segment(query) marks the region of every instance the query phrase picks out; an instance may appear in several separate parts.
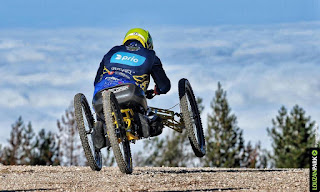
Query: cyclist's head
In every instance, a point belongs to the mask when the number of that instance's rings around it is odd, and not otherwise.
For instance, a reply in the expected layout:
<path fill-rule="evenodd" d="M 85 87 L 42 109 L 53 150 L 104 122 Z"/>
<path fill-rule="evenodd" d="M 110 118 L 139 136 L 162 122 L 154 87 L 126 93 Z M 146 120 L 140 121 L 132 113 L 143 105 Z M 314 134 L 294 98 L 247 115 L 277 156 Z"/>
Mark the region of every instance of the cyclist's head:
<path fill-rule="evenodd" d="M 139 28 L 132 28 L 134 29 L 130 29 L 126 34 L 123 43 L 124 44 L 129 40 L 138 40 L 144 47 L 148 49 L 153 50 L 153 43 L 152 38 L 149 32 L 143 29 Z"/>

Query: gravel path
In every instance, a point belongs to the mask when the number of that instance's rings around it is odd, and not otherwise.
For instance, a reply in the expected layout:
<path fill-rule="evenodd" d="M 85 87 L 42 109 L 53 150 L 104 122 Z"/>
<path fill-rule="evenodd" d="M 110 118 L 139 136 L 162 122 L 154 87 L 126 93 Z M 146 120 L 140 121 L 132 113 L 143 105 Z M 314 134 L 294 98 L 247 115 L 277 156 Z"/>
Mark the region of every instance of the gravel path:
<path fill-rule="evenodd" d="M 309 174 L 308 169 L 232 169 L 210 168 L 179 168 L 157 167 L 135 167 L 133 173 L 129 175 L 122 174 L 117 167 L 105 167 L 99 172 L 92 171 L 89 167 L 69 167 L 37 166 L 0 166 L 0 191 L 233 191 L 309 191 Z"/>

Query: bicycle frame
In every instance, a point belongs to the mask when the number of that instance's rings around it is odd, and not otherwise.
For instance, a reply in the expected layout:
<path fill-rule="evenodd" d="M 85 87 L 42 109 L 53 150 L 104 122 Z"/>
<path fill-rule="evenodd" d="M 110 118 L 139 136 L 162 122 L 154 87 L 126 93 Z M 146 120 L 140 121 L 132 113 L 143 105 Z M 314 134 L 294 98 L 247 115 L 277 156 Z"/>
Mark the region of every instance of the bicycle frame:
<path fill-rule="evenodd" d="M 184 125 L 181 114 L 170 110 L 152 107 L 150 107 L 151 110 L 162 119 L 163 125 L 176 131 L 182 133 L 182 129 L 184 128 Z M 139 140 L 139 137 L 131 133 L 133 119 L 134 113 L 132 109 L 121 109 L 121 112 L 123 116 L 123 119 L 127 127 L 125 128 L 126 132 L 126 135 L 129 141 L 132 141 Z M 175 120 L 175 116 L 176 116 L 180 119 L 179 120 Z M 116 121 L 115 122 L 115 123 L 118 128 L 118 125 Z"/>
<path fill-rule="evenodd" d="M 182 133 L 182 129 L 184 128 L 184 123 L 182 117 L 183 116 L 179 113 L 176 113 L 173 111 L 166 109 L 157 108 L 153 107 L 150 107 L 151 110 L 163 120 L 163 125 L 176 131 L 180 133 Z M 175 120 L 174 116 L 177 116 L 179 119 L 179 121 Z"/>

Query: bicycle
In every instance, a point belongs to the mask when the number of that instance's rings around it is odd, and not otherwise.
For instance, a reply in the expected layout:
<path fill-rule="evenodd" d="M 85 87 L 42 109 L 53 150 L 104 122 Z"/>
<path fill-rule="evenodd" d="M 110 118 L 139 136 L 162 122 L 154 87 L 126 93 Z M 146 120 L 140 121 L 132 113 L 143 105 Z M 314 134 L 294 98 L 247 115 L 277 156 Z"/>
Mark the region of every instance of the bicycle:
<path fill-rule="evenodd" d="M 191 85 L 187 79 L 184 78 L 179 81 L 178 85 L 180 105 L 180 114 L 169 109 L 164 109 L 152 107 L 148 107 L 145 94 L 142 89 L 133 84 L 121 84 L 117 86 L 109 88 L 100 92 L 101 96 L 102 107 L 100 116 L 103 116 L 105 129 L 116 161 L 119 168 L 122 173 L 131 174 L 133 170 L 130 144 L 144 138 L 142 128 L 134 117 L 138 113 L 145 113 L 148 109 L 161 118 L 164 126 L 181 133 L 186 129 L 188 137 L 194 153 L 198 157 L 202 157 L 206 154 L 204 134 L 198 107 Z M 81 141 L 88 163 L 92 170 L 100 171 L 102 167 L 102 159 L 101 150 L 96 150 L 92 141 L 92 134 L 95 122 L 93 115 L 85 95 L 77 93 L 74 98 L 75 117 Z"/>

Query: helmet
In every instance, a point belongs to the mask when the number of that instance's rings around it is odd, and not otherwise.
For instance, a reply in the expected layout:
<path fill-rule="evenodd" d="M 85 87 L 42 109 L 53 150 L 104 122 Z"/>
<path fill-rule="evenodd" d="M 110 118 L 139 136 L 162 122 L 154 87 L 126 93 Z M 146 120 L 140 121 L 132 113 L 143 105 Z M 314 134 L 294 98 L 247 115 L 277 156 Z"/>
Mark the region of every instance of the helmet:
<path fill-rule="evenodd" d="M 130 29 L 126 34 L 123 43 L 124 44 L 129 40 L 138 40 L 144 47 L 148 49 L 153 50 L 153 43 L 152 38 L 149 32 L 143 29 L 139 28 L 132 28 L 134 29 Z"/>

